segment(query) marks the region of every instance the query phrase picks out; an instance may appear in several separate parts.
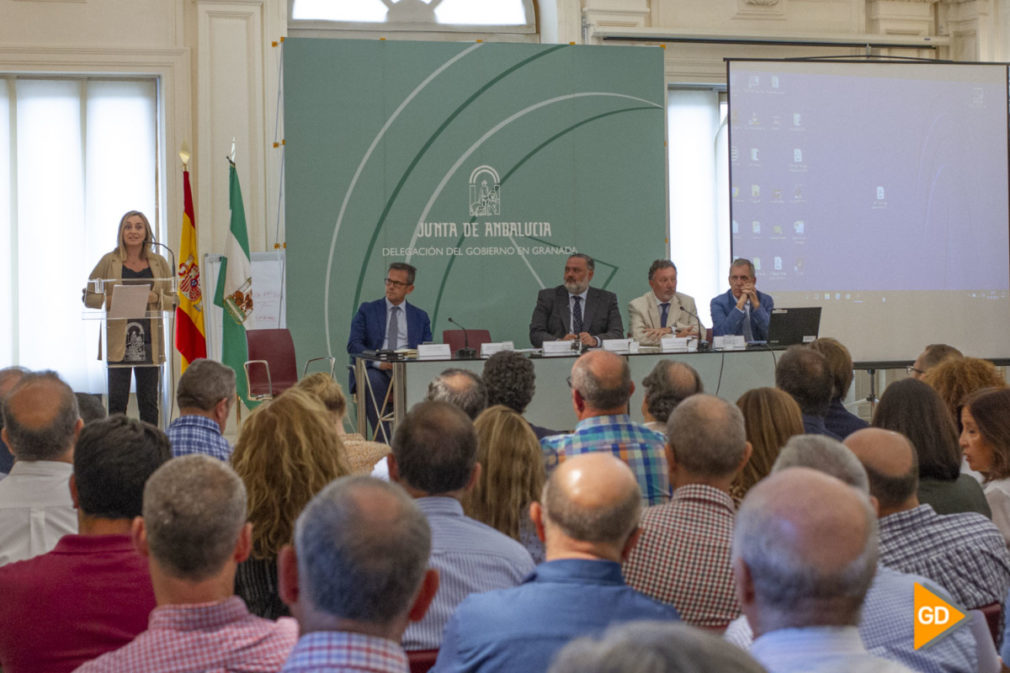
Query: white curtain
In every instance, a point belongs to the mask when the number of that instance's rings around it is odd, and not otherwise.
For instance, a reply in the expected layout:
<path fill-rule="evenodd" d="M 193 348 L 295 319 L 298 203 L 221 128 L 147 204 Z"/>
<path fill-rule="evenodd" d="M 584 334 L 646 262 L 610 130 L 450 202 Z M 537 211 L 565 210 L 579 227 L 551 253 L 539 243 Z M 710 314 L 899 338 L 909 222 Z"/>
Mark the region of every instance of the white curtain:
<path fill-rule="evenodd" d="M 88 275 L 102 254 L 115 247 L 119 219 L 124 212 L 135 209 L 147 213 L 157 235 L 157 89 L 155 80 L 40 79 L 0 77 L 0 250 L 0 262 L 7 271 L 10 291 L 0 293 L 0 315 L 7 316 L 10 329 L 0 331 L 0 357 L 3 365 L 16 364 L 33 369 L 55 369 L 78 392 L 105 392 L 105 363 L 96 360 L 101 321 L 86 319 L 80 294 Z"/>
<path fill-rule="evenodd" d="M 693 89 L 670 89 L 668 93 L 668 107 L 670 230 L 671 257 L 678 268 L 678 290 L 695 297 L 699 314 L 706 326 L 711 326 L 709 302 L 712 297 L 726 291 L 730 255 L 728 163 L 725 95 L 713 90 Z"/>

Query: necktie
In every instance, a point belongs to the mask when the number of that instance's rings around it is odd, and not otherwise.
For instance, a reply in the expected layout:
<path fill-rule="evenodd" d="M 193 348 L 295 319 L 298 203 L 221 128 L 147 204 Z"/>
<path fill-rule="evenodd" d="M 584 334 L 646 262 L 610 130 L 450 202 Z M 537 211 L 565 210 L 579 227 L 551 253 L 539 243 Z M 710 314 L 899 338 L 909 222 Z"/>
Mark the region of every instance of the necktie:
<path fill-rule="evenodd" d="M 577 335 L 582 333 L 584 331 L 582 310 L 581 305 L 581 296 L 573 296 L 574 304 L 572 315 L 573 319 L 572 326 L 572 333 Z"/>
<path fill-rule="evenodd" d="M 399 326 L 398 325 L 398 315 L 400 310 L 400 306 L 393 306 L 390 312 L 390 316 L 387 331 L 387 338 L 388 348 L 395 351 L 398 347 Z"/>
<path fill-rule="evenodd" d="M 666 327 L 668 319 L 669 314 L 670 302 L 661 303 L 661 327 Z"/>
<path fill-rule="evenodd" d="M 745 314 L 743 326 L 743 336 L 745 337 L 745 341 L 750 342 L 754 341 L 751 323 L 751 307 L 749 301 L 745 306 Z"/>

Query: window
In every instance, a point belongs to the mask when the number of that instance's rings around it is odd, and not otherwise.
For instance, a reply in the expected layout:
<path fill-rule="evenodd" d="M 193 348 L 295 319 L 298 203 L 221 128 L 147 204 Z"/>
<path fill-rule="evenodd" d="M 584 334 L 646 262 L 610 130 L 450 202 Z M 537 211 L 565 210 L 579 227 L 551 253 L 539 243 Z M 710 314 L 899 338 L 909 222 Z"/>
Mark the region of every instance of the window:
<path fill-rule="evenodd" d="M 132 208 L 146 213 L 157 233 L 158 208 L 157 87 L 154 79 L 48 79 L 0 75 L 0 265 L 6 290 L 0 293 L 0 318 L 8 327 L 0 332 L 0 363 L 55 370 L 78 392 L 105 392 L 105 362 L 97 360 L 101 320 L 85 320 L 80 291 L 101 255 L 114 247 L 121 215 Z"/>
<path fill-rule="evenodd" d="M 475 27 L 506 32 L 531 32 L 536 29 L 532 0 L 290 0 L 290 15 L 292 22 L 336 22 L 342 24 L 359 24 L 355 27 L 366 29 L 445 30 L 469 29 Z"/>

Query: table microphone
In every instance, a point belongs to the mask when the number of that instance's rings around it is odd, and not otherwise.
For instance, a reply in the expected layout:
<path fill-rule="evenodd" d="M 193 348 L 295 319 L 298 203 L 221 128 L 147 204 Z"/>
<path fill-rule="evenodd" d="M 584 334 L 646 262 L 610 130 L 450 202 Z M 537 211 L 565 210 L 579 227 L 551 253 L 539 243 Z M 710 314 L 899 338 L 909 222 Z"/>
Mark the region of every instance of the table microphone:
<path fill-rule="evenodd" d="M 464 337 L 464 347 L 456 351 L 456 359 L 475 359 L 477 356 L 477 351 L 474 349 L 469 347 L 468 338 L 468 333 L 467 329 L 451 317 L 446 318 L 450 323 L 459 327 L 463 331 Z"/>

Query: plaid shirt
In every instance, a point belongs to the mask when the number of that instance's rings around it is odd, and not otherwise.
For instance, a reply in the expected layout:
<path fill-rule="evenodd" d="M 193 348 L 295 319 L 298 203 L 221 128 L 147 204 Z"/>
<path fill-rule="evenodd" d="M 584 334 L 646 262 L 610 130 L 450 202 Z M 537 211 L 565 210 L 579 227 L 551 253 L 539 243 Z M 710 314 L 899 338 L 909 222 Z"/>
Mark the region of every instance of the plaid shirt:
<path fill-rule="evenodd" d="M 227 462 L 233 449 L 228 442 L 222 435 L 219 425 L 211 419 L 197 415 L 185 415 L 178 418 L 172 422 L 167 430 L 167 434 L 171 444 L 173 457 L 197 453 L 205 454 L 223 461 Z"/>
<path fill-rule="evenodd" d="M 545 463 L 549 472 L 566 458 L 596 451 L 609 451 L 626 463 L 633 471 L 641 489 L 644 505 L 658 505 L 668 501 L 670 489 L 667 463 L 664 450 L 666 440 L 664 436 L 632 421 L 627 414 L 597 416 L 584 419 L 577 424 L 573 433 L 546 437 L 541 440 L 541 446 L 545 456 Z"/>
<path fill-rule="evenodd" d="M 355 633 L 323 631 L 310 633 L 301 637 L 280 673 L 340 673 L 345 672 L 392 673 L 407 673 L 409 669 L 407 656 L 398 643 L 382 638 Z"/>
<path fill-rule="evenodd" d="M 1010 586 L 1010 559 L 1001 533 L 991 521 L 978 513 L 964 513 L 939 515 L 928 505 L 920 505 L 915 508 L 882 517 L 879 522 L 880 542 L 880 563 L 904 572 L 921 575 L 948 589 L 955 600 L 963 607 L 973 609 L 993 603 L 1002 603 Z"/>
<path fill-rule="evenodd" d="M 213 673 L 273 673 L 280 669 L 297 640 L 298 626 L 294 619 L 286 618 L 274 622 L 251 615 L 240 598 L 233 596 L 224 601 L 213 603 L 159 606 L 151 613 L 148 629 L 124 647 L 104 655 L 76 669 L 75 673 L 178 673 L 194 671 Z"/>
<path fill-rule="evenodd" d="M 644 512 L 641 523 L 642 534 L 622 567 L 628 585 L 653 598 L 674 606 L 686 622 L 699 627 L 723 628 L 740 614 L 731 567 L 731 551 L 735 513 L 732 499 L 725 493 L 708 485 L 690 484 L 676 488 L 669 504 L 651 507 Z"/>

